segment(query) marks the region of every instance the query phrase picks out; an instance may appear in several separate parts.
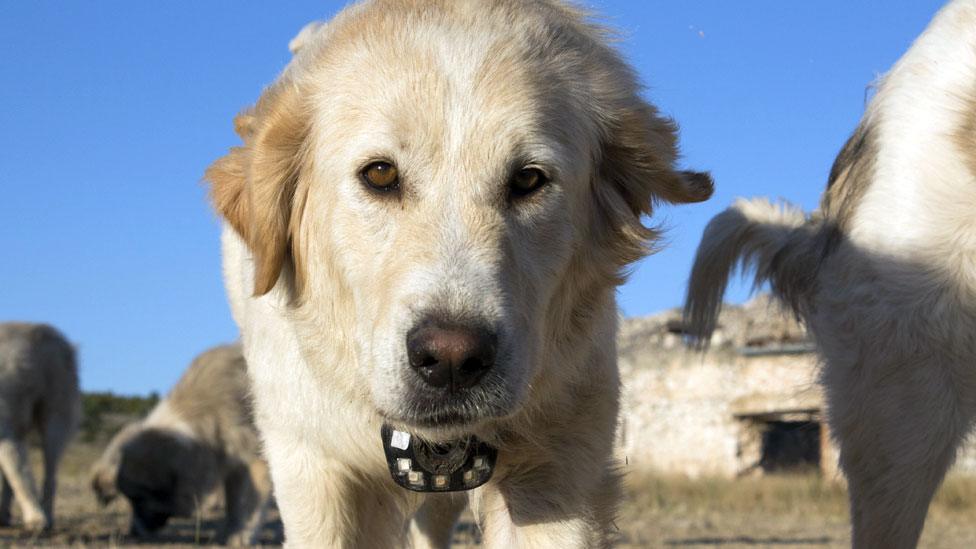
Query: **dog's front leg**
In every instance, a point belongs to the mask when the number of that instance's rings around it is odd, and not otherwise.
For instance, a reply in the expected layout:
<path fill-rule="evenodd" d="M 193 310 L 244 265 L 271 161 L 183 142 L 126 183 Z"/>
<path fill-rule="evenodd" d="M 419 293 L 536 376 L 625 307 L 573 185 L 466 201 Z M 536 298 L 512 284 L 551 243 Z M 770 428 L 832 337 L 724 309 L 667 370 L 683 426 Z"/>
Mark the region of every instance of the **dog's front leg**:
<path fill-rule="evenodd" d="M 380 471 L 383 475 L 370 475 L 339 461 L 326 458 L 305 445 L 291 441 L 285 444 L 269 442 L 266 446 L 276 495 L 285 531 L 285 547 L 293 549 L 319 548 L 378 549 L 401 547 L 407 544 L 409 517 L 419 504 L 419 498 L 393 484 L 384 469 Z"/>
<path fill-rule="evenodd" d="M 256 460 L 249 464 L 242 464 L 228 473 L 224 481 L 226 517 L 224 530 L 217 540 L 223 540 L 226 545 L 238 547 L 257 544 L 263 524 L 272 489 L 266 465 L 262 460 Z"/>
<path fill-rule="evenodd" d="M 412 549 L 448 549 L 451 545 L 454 529 L 458 519 L 466 506 L 466 499 L 463 495 L 453 494 L 429 494 L 411 522 L 411 528 Z"/>
<path fill-rule="evenodd" d="M 532 548 L 589 549 L 610 547 L 613 534 L 613 516 L 619 481 L 609 468 L 590 472 L 565 472 L 553 465 L 490 483 L 471 499 L 484 534 L 484 546 L 491 548 Z"/>

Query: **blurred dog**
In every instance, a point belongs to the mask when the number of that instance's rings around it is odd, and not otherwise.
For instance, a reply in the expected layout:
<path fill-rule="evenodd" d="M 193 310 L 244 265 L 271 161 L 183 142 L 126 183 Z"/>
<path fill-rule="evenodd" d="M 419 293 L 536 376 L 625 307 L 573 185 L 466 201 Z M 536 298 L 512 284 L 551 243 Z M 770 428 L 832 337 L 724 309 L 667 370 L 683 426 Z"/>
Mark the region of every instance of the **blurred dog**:
<path fill-rule="evenodd" d="M 756 283 L 771 282 L 773 290 L 805 320 L 823 355 L 830 427 L 840 446 L 840 462 L 849 482 L 855 548 L 904 548 L 916 546 L 930 501 L 976 415 L 976 1 L 958 0 L 949 3 L 883 80 L 860 125 L 837 158 L 819 211 L 808 217 L 797 209 L 760 200 L 740 201 L 711 221 L 702 239 L 690 281 L 686 310 L 691 328 L 705 343 L 714 326 L 728 276 L 738 263 L 756 268 Z"/>
<path fill-rule="evenodd" d="M 93 465 L 91 471 L 91 485 L 100 504 L 104 506 L 110 504 L 119 494 L 117 483 L 118 471 L 122 456 L 123 446 L 143 430 L 142 421 L 138 420 L 124 425 L 112 438 L 97 461 Z"/>
<path fill-rule="evenodd" d="M 142 537 L 152 534 L 164 526 L 170 517 L 192 517 L 215 490 L 223 488 L 225 507 L 225 524 L 217 540 L 234 545 L 253 544 L 261 528 L 271 489 L 266 467 L 260 455 L 259 440 L 252 421 L 246 367 L 239 345 L 212 348 L 196 358 L 166 398 L 162 400 L 144 420 L 126 426 L 113 438 L 92 470 L 92 485 L 101 503 L 107 503 L 120 493 L 127 498 L 132 508 L 131 535 Z"/>
<path fill-rule="evenodd" d="M 384 444 L 469 451 L 471 436 L 497 450 L 497 464 L 475 459 L 476 466 L 496 469 L 488 484 L 467 492 L 489 547 L 595 547 L 609 545 L 618 487 L 612 452 L 618 409 L 615 290 L 629 264 L 646 254 L 657 233 L 641 223 L 656 202 L 686 203 L 707 199 L 713 187 L 707 174 L 676 171 L 676 126 L 642 98 L 633 71 L 608 44 L 608 33 L 570 5 L 554 0 L 376 0 L 357 3 L 326 24 L 307 28 L 290 44 L 296 56 L 275 83 L 235 123 L 244 144 L 213 164 L 207 172 L 214 204 L 227 223 L 223 238 L 225 281 L 234 315 L 240 327 L 256 399 L 257 421 L 265 442 L 287 538 L 292 547 L 394 547 L 410 528 L 416 546 L 446 546 L 463 496 L 402 491 L 391 477 L 392 466 L 412 466 L 384 455 Z M 447 480 L 410 470 L 410 483 L 427 492 L 447 489 Z"/>
<path fill-rule="evenodd" d="M 3 483 L 0 499 L 0 525 L 10 525 L 11 497 L 16 497 L 26 529 L 37 530 L 52 526 L 54 517 L 53 510 L 56 485 L 57 466 L 62 452 L 76 431 L 79 423 L 81 404 L 77 368 L 74 348 L 58 331 L 47 325 L 19 323 L 2 323 L 0 327 L 0 467 Z M 32 429 L 40 433 L 44 457 L 44 480 L 40 498 L 37 493 L 28 457 L 26 437 Z"/>

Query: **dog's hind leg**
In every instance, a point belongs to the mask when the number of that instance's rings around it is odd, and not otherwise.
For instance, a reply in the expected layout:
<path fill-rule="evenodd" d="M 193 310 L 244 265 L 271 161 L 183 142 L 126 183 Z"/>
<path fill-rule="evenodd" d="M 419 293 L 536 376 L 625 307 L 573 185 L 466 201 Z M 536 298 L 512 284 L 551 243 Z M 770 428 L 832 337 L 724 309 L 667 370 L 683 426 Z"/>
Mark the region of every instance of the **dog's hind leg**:
<path fill-rule="evenodd" d="M 411 523 L 412 549 L 446 549 L 450 547 L 455 526 L 466 505 L 466 498 L 455 494 L 435 494 L 427 496 L 426 500 L 415 515 Z"/>
<path fill-rule="evenodd" d="M 43 428 L 44 478 L 41 499 L 42 508 L 49 527 L 54 525 L 54 502 L 57 485 L 57 470 L 60 459 L 72 433 L 73 426 L 58 418 L 51 418 Z"/>
<path fill-rule="evenodd" d="M 25 442 L 12 436 L 0 436 L 0 467 L 6 480 L 10 484 L 11 488 L 21 510 L 25 527 L 31 530 L 42 530 L 48 525 L 43 509 L 39 503 L 28 458 L 27 449 Z"/>
<path fill-rule="evenodd" d="M 947 367 L 933 360 L 880 363 L 871 361 L 841 366 L 828 361 L 825 372 L 832 429 L 840 444 L 841 464 L 849 482 L 853 544 L 854 549 L 908 549 L 916 547 L 923 527 L 929 504 L 952 461 L 969 424 Z"/>
<path fill-rule="evenodd" d="M 12 489 L 10 484 L 6 479 L 5 475 L 0 472 L 0 501 L 0 526 L 9 526 L 11 523 L 11 505 L 13 497 Z"/>

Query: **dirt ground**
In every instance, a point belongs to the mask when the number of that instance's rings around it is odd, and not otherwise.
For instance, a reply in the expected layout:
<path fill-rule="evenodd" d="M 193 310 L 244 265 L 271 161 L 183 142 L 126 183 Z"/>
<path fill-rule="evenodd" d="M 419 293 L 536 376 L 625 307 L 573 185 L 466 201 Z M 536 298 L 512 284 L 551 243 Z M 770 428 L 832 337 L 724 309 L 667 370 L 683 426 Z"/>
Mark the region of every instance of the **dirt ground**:
<path fill-rule="evenodd" d="M 678 548 L 843 548 L 850 544 L 843 488 L 808 474 L 731 480 L 689 480 L 627 473 L 626 498 L 618 514 L 619 547 Z M 70 448 L 62 464 L 56 512 L 57 523 L 53 532 L 32 536 L 13 528 L 0 528 L 0 547 L 86 548 L 105 547 L 174 548 L 210 545 L 219 520 L 219 511 L 208 512 L 197 518 L 172 521 L 153 542 L 136 545 L 126 538 L 128 511 L 125 501 L 117 501 L 101 509 L 88 487 L 87 471 L 99 449 L 77 443 Z M 921 546 L 936 549 L 960 549 L 976 547 L 976 479 L 955 478 L 946 483 L 933 505 Z M 456 548 L 477 547 L 477 528 L 467 520 L 458 527 Z M 263 542 L 273 548 L 281 538 L 280 524 L 272 517 L 262 533 Z"/>

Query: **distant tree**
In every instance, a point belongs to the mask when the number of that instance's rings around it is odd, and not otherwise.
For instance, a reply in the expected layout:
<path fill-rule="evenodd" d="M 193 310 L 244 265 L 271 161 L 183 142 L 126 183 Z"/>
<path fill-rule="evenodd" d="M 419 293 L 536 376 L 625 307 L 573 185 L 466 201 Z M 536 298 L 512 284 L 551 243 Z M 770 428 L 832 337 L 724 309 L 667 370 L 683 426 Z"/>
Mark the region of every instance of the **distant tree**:
<path fill-rule="evenodd" d="M 116 431 L 126 422 L 144 417 L 159 401 L 159 394 L 155 391 L 146 396 L 126 395 L 117 395 L 111 392 L 101 392 L 83 393 L 82 398 L 83 415 L 80 430 L 80 439 L 85 442 L 91 442 L 111 436 Z"/>

